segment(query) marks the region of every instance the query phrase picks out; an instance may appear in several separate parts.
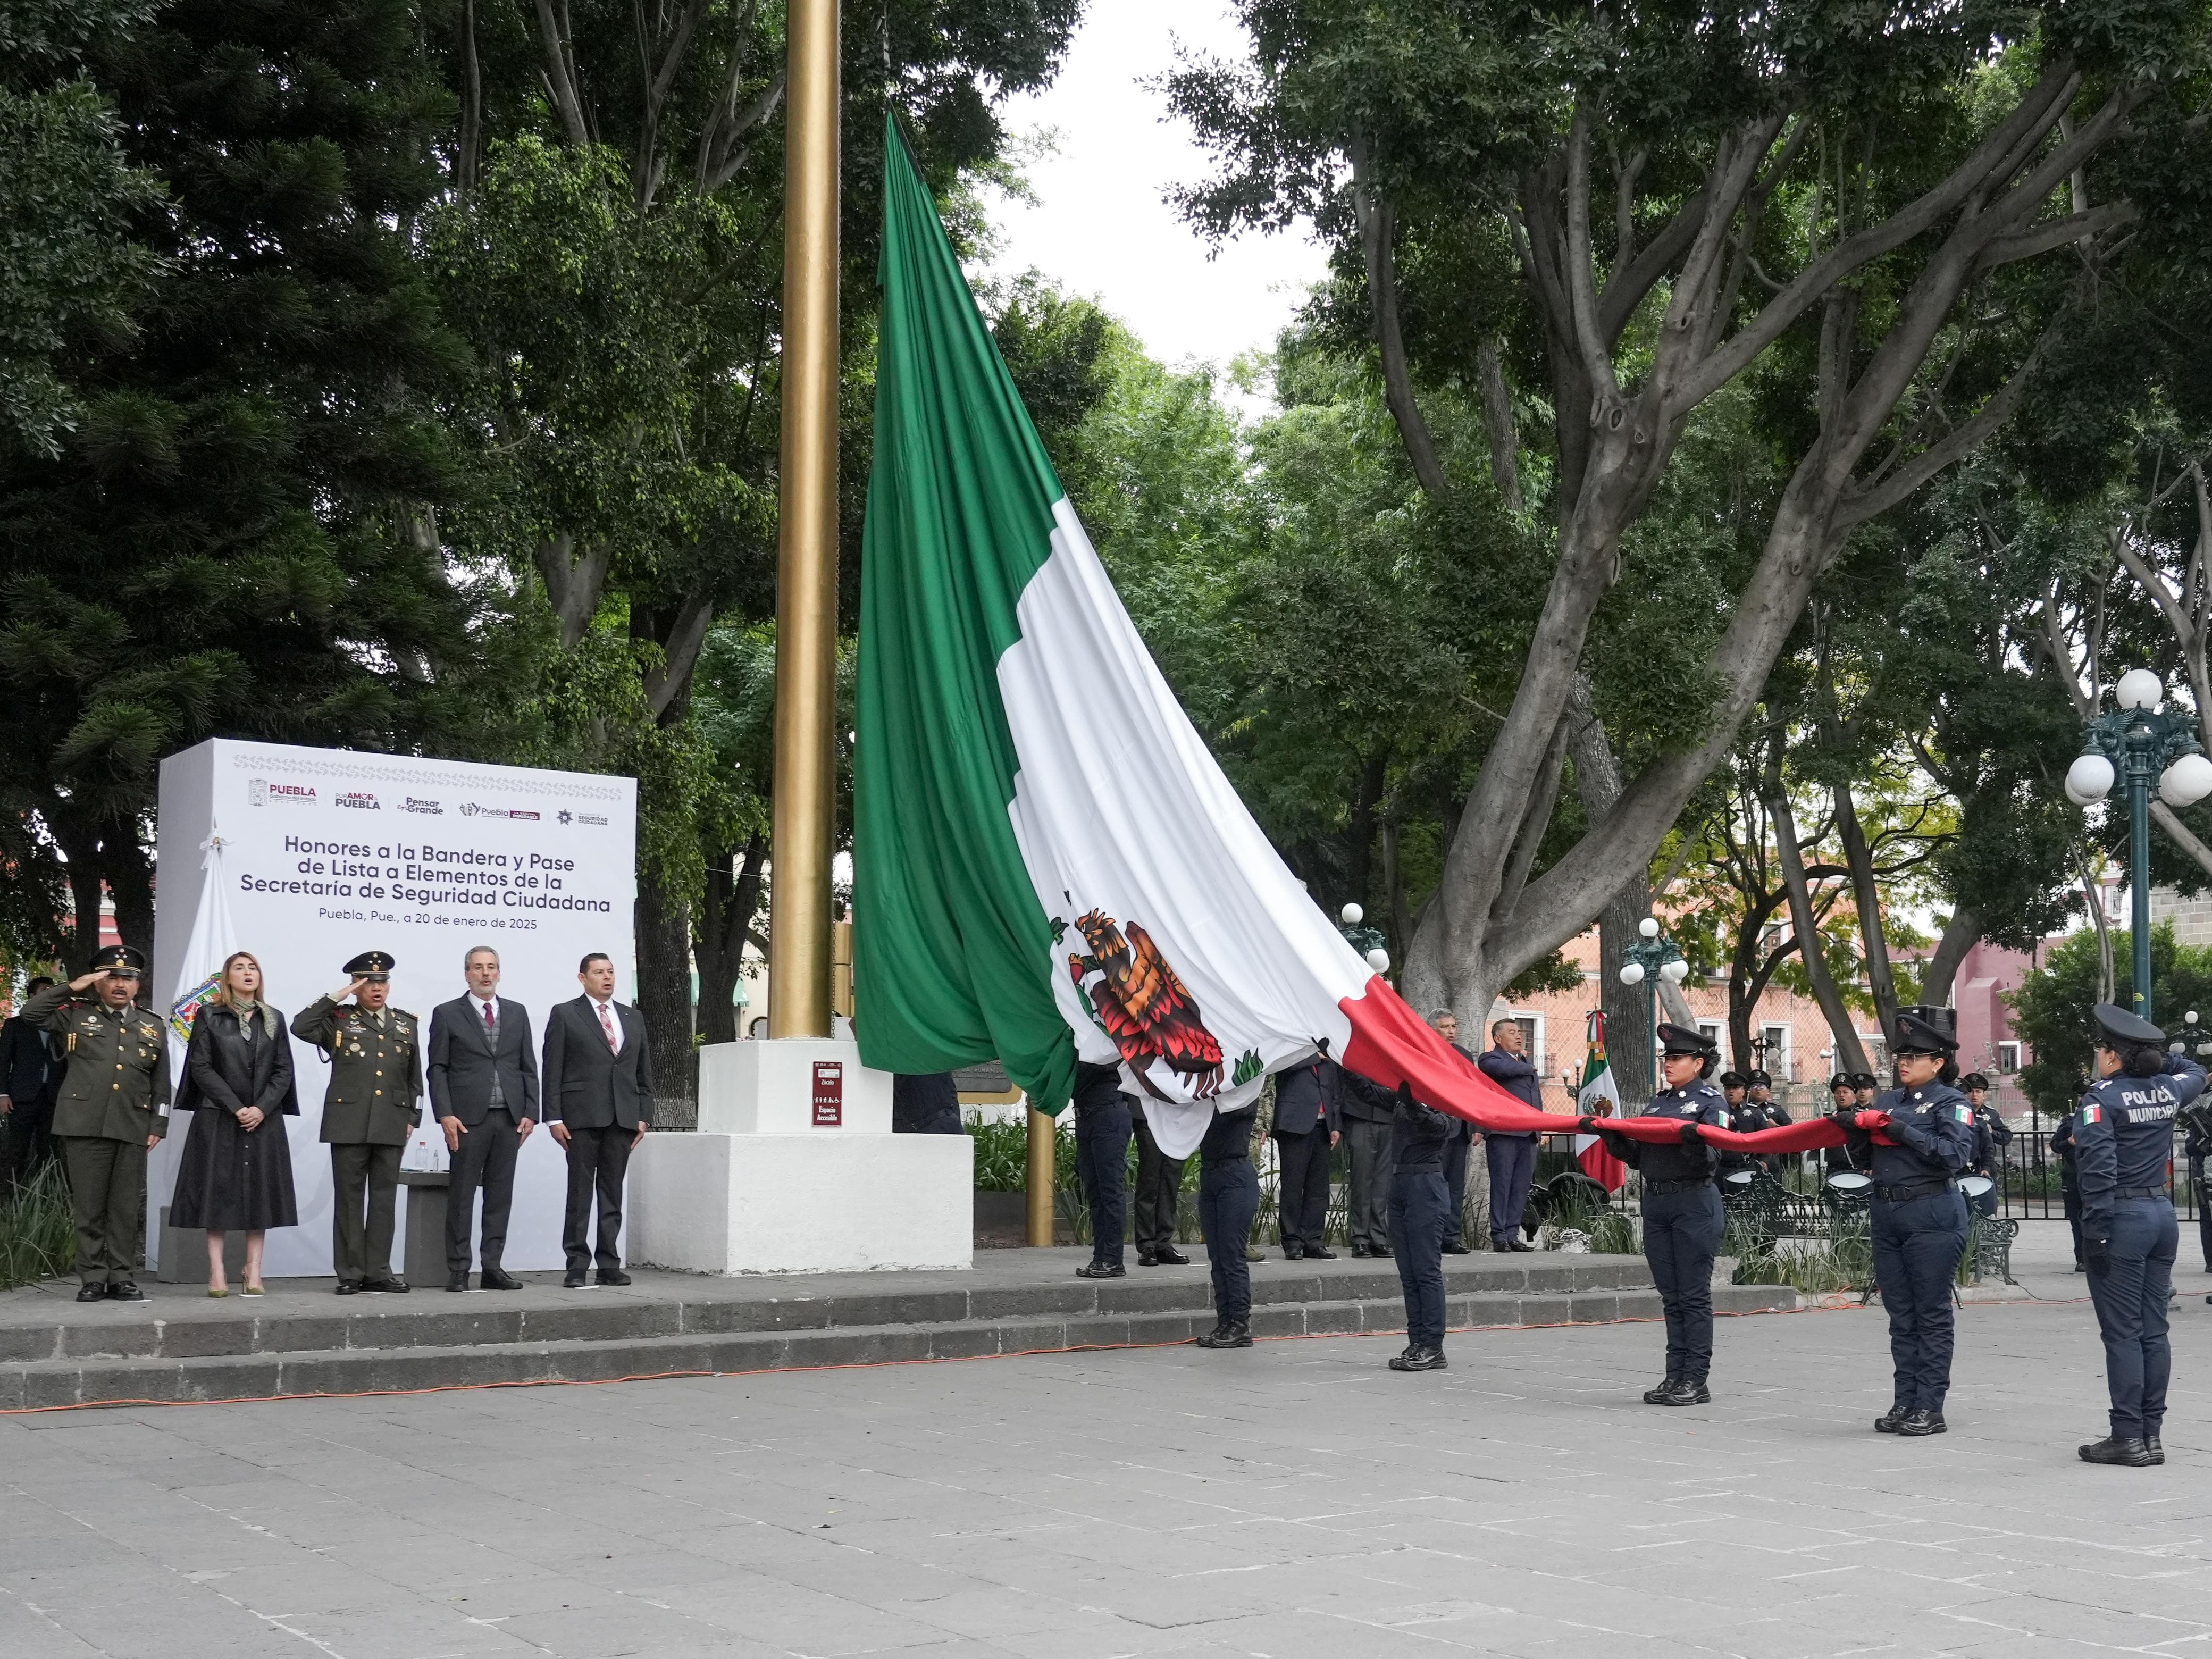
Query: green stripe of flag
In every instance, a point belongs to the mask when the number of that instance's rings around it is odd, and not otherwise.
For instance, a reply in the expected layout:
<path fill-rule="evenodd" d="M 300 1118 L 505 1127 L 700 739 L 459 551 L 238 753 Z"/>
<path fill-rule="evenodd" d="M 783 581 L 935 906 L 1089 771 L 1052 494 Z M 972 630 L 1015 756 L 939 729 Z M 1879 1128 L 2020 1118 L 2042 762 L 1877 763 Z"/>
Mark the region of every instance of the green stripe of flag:
<path fill-rule="evenodd" d="M 998 1058 L 1039 1109 L 1057 1111 L 1073 1092 L 1074 1047 L 1051 990 L 1052 939 L 1007 816 L 1018 766 L 995 668 L 1020 631 L 1015 610 L 1024 588 L 1050 555 L 1054 503 L 1065 494 L 968 287 L 933 203 L 894 121 L 888 121 L 874 453 L 863 541 L 854 814 L 856 1027 L 865 1064 L 899 1073 L 931 1073 Z"/>

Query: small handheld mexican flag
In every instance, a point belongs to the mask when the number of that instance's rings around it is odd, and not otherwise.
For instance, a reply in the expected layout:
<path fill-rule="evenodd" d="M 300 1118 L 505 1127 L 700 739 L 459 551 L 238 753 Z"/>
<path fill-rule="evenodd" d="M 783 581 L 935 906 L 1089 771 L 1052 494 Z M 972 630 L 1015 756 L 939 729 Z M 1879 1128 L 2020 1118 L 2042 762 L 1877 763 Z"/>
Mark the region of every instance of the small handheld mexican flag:
<path fill-rule="evenodd" d="M 1620 1094 L 1607 1060 L 1604 1036 L 1604 1014 L 1594 1011 L 1588 1016 L 1587 1054 L 1583 1080 L 1577 1094 L 1577 1113 L 1619 1117 Z M 1575 1155 L 1583 1170 L 1610 1191 L 1619 1190 L 1626 1179 L 1626 1168 L 1596 1134 L 1577 1136 L 1574 1145 Z"/>

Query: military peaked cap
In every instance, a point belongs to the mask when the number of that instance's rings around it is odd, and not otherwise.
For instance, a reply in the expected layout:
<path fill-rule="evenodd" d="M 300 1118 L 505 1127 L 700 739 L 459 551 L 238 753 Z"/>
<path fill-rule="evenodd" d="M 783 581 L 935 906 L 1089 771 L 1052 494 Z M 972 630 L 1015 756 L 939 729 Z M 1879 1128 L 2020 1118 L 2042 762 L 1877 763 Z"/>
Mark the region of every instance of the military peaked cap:
<path fill-rule="evenodd" d="M 1664 1054 L 1670 1056 L 1714 1057 L 1718 1054 L 1717 1043 L 1701 1031 L 1662 1022 L 1656 1030 Z"/>
<path fill-rule="evenodd" d="M 2118 1050 L 2146 1046 L 2164 1047 L 2167 1035 L 2161 1028 L 2112 1003 L 2099 1003 L 2092 1012 L 2100 1042 Z"/>
<path fill-rule="evenodd" d="M 371 951 L 359 954 L 345 963 L 343 971 L 356 977 L 377 979 L 388 977 L 396 962 L 389 953 L 379 951 Z"/>
<path fill-rule="evenodd" d="M 92 955 L 88 966 L 92 971 L 105 970 L 115 976 L 143 975 L 147 965 L 142 952 L 126 945 L 118 945 L 101 948 Z"/>
<path fill-rule="evenodd" d="M 1959 1043 L 1955 1033 L 1955 1011 L 1931 1005 L 1917 1005 L 1900 1009 L 1896 1017 L 1893 1052 L 1899 1055 L 1948 1056 L 1956 1052 Z"/>

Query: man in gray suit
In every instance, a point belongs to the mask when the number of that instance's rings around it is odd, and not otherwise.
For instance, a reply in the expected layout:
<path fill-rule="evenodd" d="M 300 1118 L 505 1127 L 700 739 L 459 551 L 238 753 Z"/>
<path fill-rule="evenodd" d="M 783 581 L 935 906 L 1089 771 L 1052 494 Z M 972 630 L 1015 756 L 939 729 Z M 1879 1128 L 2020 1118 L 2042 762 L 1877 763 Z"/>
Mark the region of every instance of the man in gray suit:
<path fill-rule="evenodd" d="M 542 1077 L 549 1127 L 567 1153 L 568 1182 L 564 1233 L 565 1288 L 582 1288 L 594 1254 L 591 1224 L 595 1192 L 598 1217 L 596 1253 L 598 1282 L 604 1286 L 628 1285 L 618 1252 L 623 1183 L 629 1156 L 650 1127 L 653 1087 L 645 1028 L 637 1009 L 614 1001 L 615 969 L 604 952 L 584 957 L 578 975 L 584 994 L 550 1011 L 544 1042 Z"/>
<path fill-rule="evenodd" d="M 483 1194 L 481 1283 L 486 1290 L 516 1290 L 522 1285 L 501 1267 L 517 1157 L 538 1117 L 539 1080 L 526 1008 L 495 994 L 501 975 L 498 953 L 489 946 L 477 946 L 464 957 L 467 993 L 433 1010 L 427 1071 L 429 1094 L 453 1154 L 447 1200 L 447 1235 L 450 1292 L 468 1291 L 472 1224 L 479 1188 Z"/>

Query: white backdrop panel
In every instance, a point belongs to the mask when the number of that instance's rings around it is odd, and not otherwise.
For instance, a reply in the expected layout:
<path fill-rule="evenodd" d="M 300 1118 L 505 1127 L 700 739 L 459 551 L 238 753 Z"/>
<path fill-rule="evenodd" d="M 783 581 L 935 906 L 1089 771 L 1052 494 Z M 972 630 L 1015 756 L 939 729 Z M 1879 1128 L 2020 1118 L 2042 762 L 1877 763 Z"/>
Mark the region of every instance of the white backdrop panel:
<path fill-rule="evenodd" d="M 460 964 L 467 949 L 488 944 L 501 954 L 501 995 L 526 1006 L 538 1046 L 548 1009 L 577 994 L 576 963 L 589 951 L 612 957 L 625 1000 L 634 984 L 635 785 L 634 779 L 216 739 L 164 760 L 161 767 L 157 916 L 152 998 L 165 1017 L 202 893 L 201 845 L 216 828 L 224 839 L 223 878 L 238 940 L 264 963 L 270 1000 L 289 1017 L 343 981 L 343 963 L 362 951 L 383 948 L 396 957 L 391 1000 L 428 1022 L 434 1006 L 465 991 Z M 301 1224 L 270 1232 L 265 1268 L 272 1275 L 324 1275 L 331 1272 L 331 1186 L 328 1155 L 318 1139 L 327 1068 L 315 1048 L 294 1043 L 301 1115 L 288 1123 Z M 561 1149 L 541 1127 L 522 1148 L 505 1260 L 510 1269 L 558 1268 L 565 1175 Z M 158 1248 L 158 1210 L 167 1200 L 188 1120 L 179 1119 L 153 1158 L 149 1183 L 149 1249 Z"/>

